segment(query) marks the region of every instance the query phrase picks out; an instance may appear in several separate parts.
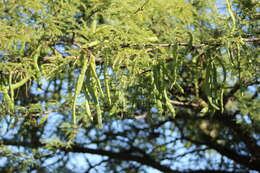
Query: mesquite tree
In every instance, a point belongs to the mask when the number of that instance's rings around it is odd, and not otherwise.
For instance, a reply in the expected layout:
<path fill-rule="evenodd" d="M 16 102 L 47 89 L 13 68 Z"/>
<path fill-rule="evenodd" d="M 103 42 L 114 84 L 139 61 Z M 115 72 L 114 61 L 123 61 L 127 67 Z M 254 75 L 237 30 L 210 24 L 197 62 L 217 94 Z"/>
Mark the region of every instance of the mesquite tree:
<path fill-rule="evenodd" d="M 260 171 L 260 137 L 259 68 L 260 64 L 259 55 L 259 2 L 254 0 L 92 0 L 2 0 L 0 4 L 0 155 L 0 172 L 153 172 L 157 171 L 177 173 L 186 172 L 237 172 Z"/>

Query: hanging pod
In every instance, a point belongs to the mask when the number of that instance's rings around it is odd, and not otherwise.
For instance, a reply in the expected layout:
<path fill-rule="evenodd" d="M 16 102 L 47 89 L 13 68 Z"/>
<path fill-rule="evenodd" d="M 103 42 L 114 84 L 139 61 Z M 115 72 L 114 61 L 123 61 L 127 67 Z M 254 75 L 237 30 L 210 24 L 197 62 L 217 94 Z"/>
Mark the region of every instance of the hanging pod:
<path fill-rule="evenodd" d="M 160 84 L 161 81 L 160 79 L 162 76 L 160 74 L 160 68 L 158 64 L 157 64 L 153 66 L 153 72 L 154 86 L 159 92 L 160 90 L 161 86 L 161 82 Z"/>
<path fill-rule="evenodd" d="M 189 36 L 189 40 L 187 50 L 186 48 L 186 53 L 189 53 L 187 52 L 193 49 L 193 36 L 191 32 L 189 31 L 187 31 L 187 32 Z"/>
<path fill-rule="evenodd" d="M 179 83 L 175 82 L 177 81 L 177 73 L 179 66 L 180 62 L 179 61 L 178 50 L 178 46 L 174 46 L 172 50 L 173 58 L 173 65 L 171 77 L 171 83 L 170 88 L 174 88 L 173 87 L 177 89 L 180 93 L 184 94 L 184 90 Z M 189 44 L 192 44 L 192 35 L 191 37 L 191 41 L 190 41 L 191 43 Z"/>
<path fill-rule="evenodd" d="M 80 93 L 82 88 L 85 77 L 85 73 L 86 73 L 88 67 L 88 63 L 87 58 L 84 57 L 86 56 L 81 55 L 81 61 L 83 61 L 83 64 L 81 68 L 80 74 L 79 74 L 76 86 L 76 88 L 73 99 L 73 113 L 72 111 L 73 117 L 73 121 L 75 125 L 76 123 L 76 107 L 77 97 Z"/>
<path fill-rule="evenodd" d="M 222 69 L 223 77 L 222 84 L 220 85 L 219 98 L 220 109 L 223 114 L 224 111 L 223 99 L 224 93 L 224 87 L 226 80 L 226 78 L 227 74 L 226 69 L 223 63 L 219 57 L 217 55 L 215 58 L 219 63 Z"/>
<path fill-rule="evenodd" d="M 103 127 L 102 126 L 102 113 L 100 104 L 98 98 L 98 92 L 95 86 L 93 86 L 93 96 L 96 108 L 97 119 L 98 127 L 99 128 Z"/>
<path fill-rule="evenodd" d="M 167 95 L 167 83 L 165 82 L 165 78 L 164 78 L 167 73 L 166 65 L 165 61 L 163 61 L 154 66 L 152 73 L 153 73 L 152 79 L 152 83 L 154 86 L 153 92 L 155 95 L 155 103 L 157 107 L 159 113 L 162 113 L 163 111 L 163 105 L 161 100 L 163 100 L 163 101 L 165 105 L 168 109 L 174 118 L 176 114 L 173 106 L 170 102 L 170 100 Z"/>
<path fill-rule="evenodd" d="M 151 78 L 151 82 L 153 87 L 153 91 L 152 92 L 156 107 L 157 108 L 159 113 L 162 113 L 163 111 L 163 106 L 161 100 L 161 95 L 159 90 L 160 88 L 160 82 L 159 77 L 160 79 L 160 74 L 159 70 L 158 65 L 154 65 L 152 69 Z"/>
<path fill-rule="evenodd" d="M 97 88 L 97 84 L 95 80 L 91 80 L 91 83 L 89 88 L 89 92 L 92 97 L 93 98 L 96 110 L 97 119 L 98 127 L 99 128 L 103 127 L 102 126 L 102 112 L 101 107 L 99 101 L 98 91 Z"/>
<path fill-rule="evenodd" d="M 34 67 L 36 70 L 36 80 L 40 85 L 41 83 L 41 76 L 42 76 L 40 68 L 38 64 L 38 60 L 40 56 L 40 52 L 42 47 L 43 46 L 39 45 L 38 46 L 35 51 L 34 51 L 32 55 L 33 59 L 33 63 Z"/>
<path fill-rule="evenodd" d="M 101 84 L 96 72 L 96 66 L 95 57 L 90 51 L 90 68 L 92 76 L 96 82 L 97 86 L 98 89 L 102 97 L 103 98 L 104 98 L 104 94 L 102 89 Z"/>
<path fill-rule="evenodd" d="M 94 101 L 95 106 L 96 110 L 97 120 L 98 128 L 101 128 L 102 126 L 102 112 L 99 100 L 99 93 L 101 96 L 101 98 L 104 98 L 104 95 L 103 90 L 102 90 L 100 81 L 96 73 L 96 66 L 95 59 L 94 55 L 90 52 L 89 51 L 90 55 L 89 65 L 90 67 L 88 71 L 87 70 L 88 76 L 88 80 L 89 84 L 87 85 L 88 87 L 89 94 L 91 95 Z M 91 77 L 91 81 L 90 79 Z"/>
<path fill-rule="evenodd" d="M 237 62 L 238 76 L 238 77 L 240 84 L 242 80 L 241 79 L 241 57 L 240 59 L 241 53 L 241 48 L 239 43 L 237 42 L 236 41 L 237 53 L 237 57 L 236 55 L 237 59 L 236 57 Z M 240 96 L 242 97 L 243 96 L 243 92 L 240 92 Z"/>
<path fill-rule="evenodd" d="M 8 93 L 8 89 L 6 87 L 3 91 L 3 99 L 5 103 L 6 101 L 8 108 L 7 106 L 8 110 L 8 111 L 13 112 L 14 110 L 14 101 L 13 100 Z"/>
<path fill-rule="evenodd" d="M 92 34 L 93 33 L 97 32 L 96 31 L 97 20 L 95 20 L 97 19 L 93 20 L 91 27 Z"/>
<path fill-rule="evenodd" d="M 93 121 L 93 116 L 92 118 L 89 102 L 90 98 L 90 94 L 88 88 L 88 86 L 86 86 L 90 81 L 87 79 L 91 76 L 89 75 L 88 74 L 89 69 L 88 71 L 87 69 L 86 80 L 83 84 L 84 91 L 85 97 L 85 109 L 86 113 L 85 111 L 86 115 L 85 113 L 86 117 L 85 117 L 86 119 L 84 120 L 88 120 Z"/>
<path fill-rule="evenodd" d="M 3 98 L 5 102 L 6 102 L 8 106 L 8 111 L 9 109 L 11 113 L 12 112 L 14 111 L 14 90 L 20 87 L 26 83 L 31 77 L 31 75 L 26 76 L 25 78 L 20 81 L 16 83 L 12 84 L 12 79 L 13 77 L 12 72 L 9 73 L 8 86 L 4 86 L 0 87 L 0 92 L 3 93 Z M 9 93 L 10 90 L 10 95 Z"/>
<path fill-rule="evenodd" d="M 223 79 L 222 83 L 224 84 L 226 82 L 227 72 L 225 71 L 227 71 L 225 66 L 222 61 L 218 56 L 215 56 L 215 58 L 218 62 L 222 69 L 223 75 Z"/>
<path fill-rule="evenodd" d="M 176 115 L 176 114 L 175 110 L 173 106 L 170 102 L 170 100 L 167 95 L 167 92 L 166 87 L 163 92 L 166 106 L 169 110 L 173 117 L 177 116 Z"/>
<path fill-rule="evenodd" d="M 109 76 L 107 71 L 108 69 L 108 59 L 109 58 L 105 57 L 105 61 L 104 72 L 104 80 L 106 92 L 107 100 L 110 107 L 112 103 L 111 102 L 110 88 L 109 85 Z"/>
<path fill-rule="evenodd" d="M 158 99 L 156 96 L 155 101 L 155 103 L 157 107 L 159 113 L 163 113 L 163 105 L 159 97 Z"/>
<path fill-rule="evenodd" d="M 159 93 L 157 89 L 156 85 L 154 81 L 154 74 L 152 70 L 151 77 L 151 84 L 153 88 L 152 93 L 152 97 L 154 100 L 154 102 L 159 112 L 162 112 L 163 109 L 162 106 L 160 99 L 158 97 Z"/>
<path fill-rule="evenodd" d="M 9 103 L 10 104 L 9 107 L 11 112 L 15 111 L 14 110 L 14 104 L 15 106 L 14 101 L 14 89 L 12 85 L 12 77 L 13 75 L 12 74 L 14 73 L 10 72 L 9 75 L 9 83 L 10 97 L 11 98 L 7 98 L 10 100 Z M 9 95 L 7 96 L 5 97 L 8 97 Z"/>
<path fill-rule="evenodd" d="M 235 66 L 235 62 L 233 52 L 233 47 L 230 46 L 232 46 L 228 41 L 227 44 L 227 50 L 230 61 L 233 66 Z"/>
<path fill-rule="evenodd" d="M 193 56 L 191 61 L 196 65 L 196 68 L 194 74 L 195 74 L 194 79 L 195 94 L 198 99 L 199 95 L 199 80 L 202 76 L 201 75 L 201 61 L 198 59 L 204 55 L 206 50 L 204 49 L 200 52 L 197 55 Z"/>
<path fill-rule="evenodd" d="M 227 5 L 227 9 L 229 13 L 233 24 L 232 31 L 233 33 L 234 31 L 236 26 L 236 22 L 234 14 L 232 10 L 232 5 L 230 1 L 228 0 L 226 0 Z"/>
<path fill-rule="evenodd" d="M 207 65 L 206 74 L 205 85 L 204 87 L 205 93 L 207 96 L 208 101 L 211 107 L 212 107 L 217 110 L 219 110 L 218 106 L 213 103 L 212 91 L 214 84 L 215 79 L 216 81 L 216 72 L 214 70 L 212 62 L 211 61 L 209 65 Z"/>
<path fill-rule="evenodd" d="M 172 81 L 170 82 L 172 82 L 171 86 L 174 86 L 176 82 L 177 75 L 178 63 L 178 51 L 177 53 L 178 49 L 178 46 L 174 46 L 172 49 L 173 60 L 173 64 L 172 75 L 171 74 L 172 78 L 171 77 Z"/>
<path fill-rule="evenodd" d="M 224 111 L 223 96 L 224 98 L 224 90 L 222 87 L 219 93 L 221 94 L 219 94 L 220 106 L 221 113 L 225 112 Z"/>

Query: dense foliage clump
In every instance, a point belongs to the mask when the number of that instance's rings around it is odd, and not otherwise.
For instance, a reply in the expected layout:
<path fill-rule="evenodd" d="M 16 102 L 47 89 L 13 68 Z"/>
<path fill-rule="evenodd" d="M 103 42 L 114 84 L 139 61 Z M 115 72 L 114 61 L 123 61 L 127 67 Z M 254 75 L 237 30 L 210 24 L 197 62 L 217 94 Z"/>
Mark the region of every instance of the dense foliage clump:
<path fill-rule="evenodd" d="M 259 85 L 259 41 L 259 16 L 260 3 L 254 0 L 228 0 L 224 1 L 200 0 L 122 0 L 8 0 L 0 2 L 0 118 L 1 122 L 0 141 L 0 168 L 6 172 L 54 171 L 73 172 L 73 160 L 84 155 L 81 161 L 85 171 L 92 171 L 97 167 L 107 172 L 150 172 L 148 166 L 164 172 L 187 172 L 193 170 L 211 172 L 240 172 L 260 169 L 259 125 L 260 120 Z M 93 161 L 86 153 L 102 155 Z M 73 155 L 70 153 L 84 153 Z"/>

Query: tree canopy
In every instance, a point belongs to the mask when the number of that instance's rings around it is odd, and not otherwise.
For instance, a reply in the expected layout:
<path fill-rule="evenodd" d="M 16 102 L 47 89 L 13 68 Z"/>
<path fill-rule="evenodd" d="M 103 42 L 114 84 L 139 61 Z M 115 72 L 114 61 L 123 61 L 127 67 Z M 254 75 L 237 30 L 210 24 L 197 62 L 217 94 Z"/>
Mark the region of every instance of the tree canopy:
<path fill-rule="evenodd" d="M 151 172 L 156 170 L 167 173 L 238 172 L 251 172 L 260 171 L 260 132 L 259 69 L 260 65 L 259 46 L 260 38 L 259 33 L 260 3 L 256 0 L 87 0 L 4 0 L 0 2 L 0 172 L 139 172 Z"/>

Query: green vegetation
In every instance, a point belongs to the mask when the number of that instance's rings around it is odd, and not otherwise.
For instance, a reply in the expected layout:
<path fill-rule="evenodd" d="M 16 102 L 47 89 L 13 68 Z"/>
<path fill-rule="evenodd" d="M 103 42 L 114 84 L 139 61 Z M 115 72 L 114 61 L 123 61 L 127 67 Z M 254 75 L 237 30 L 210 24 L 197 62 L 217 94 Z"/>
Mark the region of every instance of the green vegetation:
<path fill-rule="evenodd" d="M 260 119 L 259 84 L 260 68 L 259 46 L 260 38 L 259 33 L 260 3 L 255 0 L 141 0 L 4 0 L 0 2 L 0 172 L 78 172 L 95 171 L 96 166 L 100 172 L 150 172 L 152 168 L 165 172 L 191 172 L 197 170 L 201 172 L 246 172 L 250 170 L 260 171 Z M 84 171 L 76 166 L 78 156 L 84 156 L 78 164 L 85 165 Z M 93 161 L 87 153 L 100 155 Z M 72 168 L 74 162 L 76 167 Z"/>

